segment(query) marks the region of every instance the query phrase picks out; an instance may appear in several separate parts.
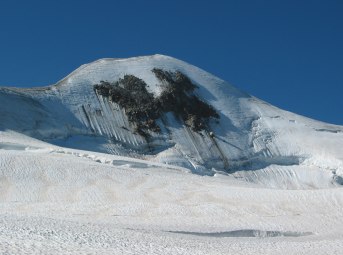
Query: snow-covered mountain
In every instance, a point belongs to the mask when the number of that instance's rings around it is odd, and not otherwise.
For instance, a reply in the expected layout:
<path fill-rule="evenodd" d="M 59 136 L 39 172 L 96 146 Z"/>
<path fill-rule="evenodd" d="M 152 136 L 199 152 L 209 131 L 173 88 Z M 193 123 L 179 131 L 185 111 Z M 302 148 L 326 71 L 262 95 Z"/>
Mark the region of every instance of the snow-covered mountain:
<path fill-rule="evenodd" d="M 306 118 L 280 109 L 238 90 L 226 82 L 196 67 L 179 60 L 161 55 L 124 59 L 102 59 L 82 66 L 54 85 L 33 89 L 0 88 L 0 130 L 11 130 L 59 146 L 131 157 L 182 167 L 199 174 L 212 175 L 218 172 L 226 173 L 249 182 L 261 184 L 266 187 L 285 188 L 320 188 L 343 184 L 343 127 L 324 123 Z M 127 89 L 125 79 L 141 89 Z M 118 101 L 125 96 L 130 97 L 124 102 Z M 120 87 L 121 94 L 116 90 L 110 89 Z M 205 111 L 214 111 L 206 115 Z M 180 89 L 184 85 L 189 87 Z"/>
<path fill-rule="evenodd" d="M 342 179 L 343 173 L 343 128 L 309 119 L 277 108 L 238 90 L 222 80 L 200 69 L 170 57 L 156 56 L 122 59 L 103 59 L 81 67 L 55 85 L 34 89 L 0 88 L 0 254 L 243 254 L 341 254 L 343 247 L 342 209 L 343 199 Z"/>

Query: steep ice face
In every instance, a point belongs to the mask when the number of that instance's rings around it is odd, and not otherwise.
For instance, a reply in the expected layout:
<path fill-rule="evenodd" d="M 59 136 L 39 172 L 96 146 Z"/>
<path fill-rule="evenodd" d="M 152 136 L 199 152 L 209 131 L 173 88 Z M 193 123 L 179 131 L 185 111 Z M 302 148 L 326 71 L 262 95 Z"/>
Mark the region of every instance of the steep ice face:
<path fill-rule="evenodd" d="M 0 130 L 9 129 L 23 133 L 42 140 L 62 146 L 134 157 L 185 167 L 199 174 L 213 174 L 219 171 L 231 173 L 238 178 L 272 187 L 300 188 L 304 186 L 322 187 L 340 183 L 342 171 L 343 128 L 311 120 L 279 109 L 238 90 L 224 81 L 196 67 L 170 57 L 159 55 L 125 59 L 102 59 L 81 67 L 55 85 L 43 88 L 31 89 L 20 89 L 0 88 Z M 144 127 L 144 133 L 138 132 L 137 123 L 133 122 L 127 109 L 117 101 L 105 94 L 100 92 L 94 86 L 103 82 L 114 84 L 129 75 L 145 82 L 147 94 L 151 95 L 151 101 L 164 95 L 167 81 L 160 78 L 153 70 L 162 70 L 171 74 L 180 73 L 189 79 L 194 86 L 193 90 L 184 92 L 190 98 L 196 98 L 214 110 L 219 118 L 210 117 L 204 122 L 189 121 L 170 108 L 153 119 L 159 131 Z M 206 127 L 194 129 L 195 122 Z M 193 111 L 182 110 L 189 113 Z"/>

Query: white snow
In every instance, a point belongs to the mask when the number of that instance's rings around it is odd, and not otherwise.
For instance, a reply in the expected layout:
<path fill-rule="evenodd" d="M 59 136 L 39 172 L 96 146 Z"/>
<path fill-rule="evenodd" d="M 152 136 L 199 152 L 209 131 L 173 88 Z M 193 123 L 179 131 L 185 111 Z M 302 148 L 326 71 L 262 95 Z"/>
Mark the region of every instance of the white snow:
<path fill-rule="evenodd" d="M 281 110 L 238 90 L 221 80 L 195 67 L 170 57 L 155 55 L 155 56 L 126 59 L 105 59 L 83 66 L 55 85 L 37 89 L 0 88 L 0 254 L 240 254 L 341 254 L 343 246 L 343 191 L 342 187 L 343 128 L 313 120 Z M 219 124 L 211 123 L 218 149 L 206 133 L 202 136 L 189 130 L 176 120 L 171 113 L 167 115 L 169 134 L 153 134 L 161 151 L 151 154 L 145 153 L 147 145 L 143 138 L 130 132 L 130 126 L 121 108 L 94 94 L 93 85 L 101 80 L 113 81 L 127 74 L 133 74 L 147 82 L 152 93 L 160 93 L 158 82 L 151 71 L 154 67 L 182 71 L 200 87 L 196 93 L 217 109 L 221 116 Z M 231 172 L 225 172 L 223 154 L 227 160 Z"/>

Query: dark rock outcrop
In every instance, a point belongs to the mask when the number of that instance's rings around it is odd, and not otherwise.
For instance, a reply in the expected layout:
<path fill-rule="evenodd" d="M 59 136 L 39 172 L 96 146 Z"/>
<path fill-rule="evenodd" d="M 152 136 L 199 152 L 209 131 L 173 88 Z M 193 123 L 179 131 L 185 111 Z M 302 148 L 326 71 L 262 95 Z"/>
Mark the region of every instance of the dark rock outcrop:
<path fill-rule="evenodd" d="M 196 132 L 208 129 L 208 121 L 210 117 L 219 118 L 218 114 L 213 107 L 203 101 L 192 92 L 197 88 L 186 75 L 178 71 L 174 72 L 170 72 L 160 69 L 152 69 L 152 71 L 160 81 L 163 88 L 161 95 L 157 97 L 148 92 L 146 83 L 142 80 L 132 75 L 127 75 L 115 82 L 102 81 L 98 84 L 94 85 L 94 89 L 97 94 L 110 99 L 110 101 L 117 103 L 120 107 L 124 109 L 129 120 L 134 126 L 137 133 L 145 137 L 149 136 L 147 131 L 160 132 L 160 128 L 155 121 L 167 112 L 172 112 L 189 127 Z"/>

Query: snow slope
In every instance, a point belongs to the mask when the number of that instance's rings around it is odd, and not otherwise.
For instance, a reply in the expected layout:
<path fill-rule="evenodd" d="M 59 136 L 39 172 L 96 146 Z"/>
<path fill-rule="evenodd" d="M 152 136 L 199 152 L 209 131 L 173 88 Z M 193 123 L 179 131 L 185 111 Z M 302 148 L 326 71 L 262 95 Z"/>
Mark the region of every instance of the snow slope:
<path fill-rule="evenodd" d="M 142 160 L 94 152 L 69 149 L 48 144 L 12 131 L 0 132 L 0 254 L 7 254 L 262 254 L 341 254 L 343 239 L 342 217 L 343 189 L 333 188 L 310 190 L 292 190 L 268 189 L 222 174 L 217 174 L 213 177 L 196 175 L 184 168 L 169 166 Z"/>
<path fill-rule="evenodd" d="M 0 88 L 0 254 L 255 254 L 341 254 L 343 235 L 342 219 L 343 215 L 342 127 L 319 122 L 279 109 L 236 89 L 222 80 L 189 64 L 166 56 L 154 56 L 124 59 L 103 59 L 81 67 L 55 85 L 34 89 Z M 210 120 L 208 129 L 196 133 L 172 113 L 167 113 L 159 123 L 162 131 L 158 133 L 150 132 L 150 139 L 136 134 L 123 109 L 96 93 L 93 86 L 102 80 L 115 81 L 127 74 L 138 76 L 148 84 L 148 90 L 156 96 L 162 93 L 163 85 L 151 71 L 154 67 L 170 71 L 179 70 L 190 78 L 198 87 L 194 93 L 204 101 L 213 106 L 220 115 L 220 121 Z"/>
<path fill-rule="evenodd" d="M 198 68 L 176 59 L 160 55 L 125 59 L 102 59 L 81 67 L 56 84 L 48 87 L 28 89 L 0 88 L 0 130 L 13 130 L 47 142 L 66 147 L 88 150 L 138 158 L 185 167 L 196 173 L 213 175 L 216 171 L 224 171 L 250 182 L 259 183 L 266 187 L 278 187 L 294 189 L 315 187 L 320 188 L 342 184 L 342 164 L 343 128 L 316 121 L 288 112 L 281 110 L 238 90 L 224 81 Z M 214 107 L 220 115 L 219 122 L 212 120 L 209 125 L 215 136 L 211 137 L 207 131 L 194 132 L 181 122 L 170 112 L 160 124 L 163 128 L 161 133 L 151 133 L 152 138 L 149 142 L 143 137 L 135 133 L 124 111 L 118 105 L 95 93 L 93 86 L 102 80 L 113 82 L 127 74 L 133 75 L 145 81 L 150 92 L 157 96 L 161 93 L 163 87 L 152 71 L 153 67 L 169 71 L 180 71 L 189 77 L 198 87 L 195 92 L 201 99 Z"/>

